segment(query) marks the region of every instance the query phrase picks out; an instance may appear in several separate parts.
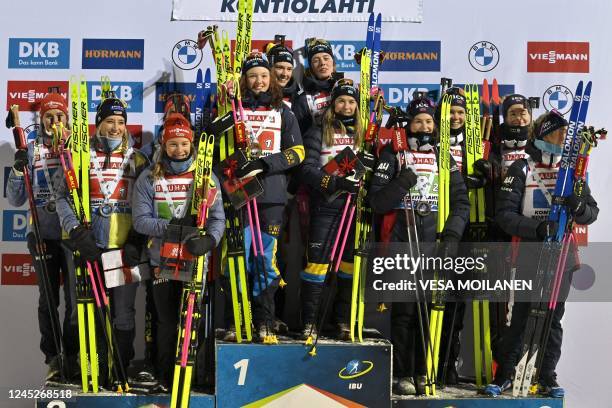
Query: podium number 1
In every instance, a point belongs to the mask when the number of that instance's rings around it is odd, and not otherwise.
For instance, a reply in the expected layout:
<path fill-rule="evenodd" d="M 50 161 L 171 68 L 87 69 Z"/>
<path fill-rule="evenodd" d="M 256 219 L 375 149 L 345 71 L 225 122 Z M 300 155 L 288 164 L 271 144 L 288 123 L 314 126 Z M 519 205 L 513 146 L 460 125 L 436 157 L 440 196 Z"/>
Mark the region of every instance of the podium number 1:
<path fill-rule="evenodd" d="M 234 364 L 234 368 L 240 370 L 237 386 L 238 385 L 242 386 L 246 384 L 245 383 L 249 361 L 249 359 L 242 359 Z"/>

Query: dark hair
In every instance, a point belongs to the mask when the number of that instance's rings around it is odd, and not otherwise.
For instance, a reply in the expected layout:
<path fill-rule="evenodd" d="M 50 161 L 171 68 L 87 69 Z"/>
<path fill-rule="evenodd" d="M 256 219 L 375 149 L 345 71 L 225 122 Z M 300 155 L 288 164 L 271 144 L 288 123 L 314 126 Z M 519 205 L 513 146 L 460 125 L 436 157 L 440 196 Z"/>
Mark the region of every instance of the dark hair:
<path fill-rule="evenodd" d="M 282 88 L 278 83 L 275 76 L 272 72 L 268 71 L 270 76 L 270 81 L 268 91 L 270 94 L 272 99 L 271 100 L 270 106 L 274 108 L 281 108 L 283 104 L 283 92 Z M 246 79 L 247 73 L 245 72 L 240 79 L 240 89 L 241 95 L 246 95 L 248 88 L 247 89 Z"/>

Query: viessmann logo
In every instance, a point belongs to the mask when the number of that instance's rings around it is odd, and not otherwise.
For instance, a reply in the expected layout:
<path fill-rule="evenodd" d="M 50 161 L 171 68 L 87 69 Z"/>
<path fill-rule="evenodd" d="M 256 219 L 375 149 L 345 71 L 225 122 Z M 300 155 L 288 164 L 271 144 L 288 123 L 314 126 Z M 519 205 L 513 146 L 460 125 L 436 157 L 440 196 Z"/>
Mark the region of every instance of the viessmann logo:
<path fill-rule="evenodd" d="M 528 42 L 527 51 L 527 72 L 564 72 L 585 73 L 589 72 L 590 51 L 589 42 Z"/>
<path fill-rule="evenodd" d="M 135 69 L 142 70 L 144 65 L 144 39 L 83 39 L 82 50 L 82 69 Z"/>
<path fill-rule="evenodd" d="M 9 80 L 7 83 L 7 105 L 6 109 L 9 110 L 11 105 L 16 104 L 18 105 L 20 111 L 37 111 L 39 108 L 39 103 L 49 91 L 49 87 L 59 87 L 60 92 L 64 98 L 67 98 L 68 90 L 68 81 L 13 81 Z"/>
<path fill-rule="evenodd" d="M 2 271 L 0 280 L 2 285 L 36 285 L 37 281 L 37 277 L 32 262 L 32 257 L 28 254 L 11 254 L 3 253 L 1 259 L 1 263 Z"/>

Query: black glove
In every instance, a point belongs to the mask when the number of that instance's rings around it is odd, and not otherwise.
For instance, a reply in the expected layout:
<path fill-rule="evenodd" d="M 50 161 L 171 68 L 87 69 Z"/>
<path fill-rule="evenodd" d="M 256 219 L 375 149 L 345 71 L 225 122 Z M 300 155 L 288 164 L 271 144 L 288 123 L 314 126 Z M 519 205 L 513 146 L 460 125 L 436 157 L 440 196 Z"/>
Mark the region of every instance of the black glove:
<path fill-rule="evenodd" d="M 492 171 L 491 163 L 486 160 L 482 158 L 473 163 L 474 174 L 466 176 L 466 184 L 469 189 L 476 189 L 484 187 L 491 178 L 492 174 L 491 169 Z"/>
<path fill-rule="evenodd" d="M 214 248 L 216 244 L 214 239 L 209 235 L 205 235 L 201 236 L 198 236 L 191 238 L 186 241 L 186 245 L 187 249 L 192 255 L 197 256 L 202 256 L 204 255 Z"/>
<path fill-rule="evenodd" d="M 338 178 L 340 177 L 334 179 L 334 184 L 335 188 L 333 192 L 343 191 L 354 194 L 358 192 L 359 188 L 359 184 L 361 183 L 357 180 L 350 179 L 346 177 Z"/>
<path fill-rule="evenodd" d="M 492 166 L 490 162 L 487 160 L 482 158 L 477 160 L 477 161 L 473 163 L 473 167 L 474 171 L 484 176 L 488 179 L 492 178 L 491 177 L 492 171 Z"/>
<path fill-rule="evenodd" d="M 124 245 L 123 251 L 123 265 L 130 267 L 134 267 L 140 264 L 141 255 L 142 247 L 129 242 Z"/>
<path fill-rule="evenodd" d="M 544 240 L 545 238 L 555 236 L 557 233 L 559 226 L 557 222 L 553 221 L 542 221 L 538 226 L 536 230 L 537 235 L 540 240 Z"/>
<path fill-rule="evenodd" d="M 213 134 L 216 136 L 219 136 L 225 132 L 229 130 L 234 126 L 234 122 L 232 112 L 228 112 L 228 113 L 222 116 L 217 117 L 216 119 L 209 123 L 204 125 L 203 127 L 208 135 Z M 203 116 L 206 118 L 206 115 Z"/>
<path fill-rule="evenodd" d="M 396 179 L 400 186 L 407 190 L 409 190 L 416 185 L 418 180 L 417 176 L 411 168 L 403 168 L 400 173 Z"/>
<path fill-rule="evenodd" d="M 475 173 L 475 174 L 471 175 L 467 175 L 465 180 L 466 184 L 469 189 L 476 189 L 484 187 L 487 183 L 487 179 L 485 176 L 481 175 Z"/>
<path fill-rule="evenodd" d="M 588 184 L 584 184 L 580 197 L 574 192 L 566 198 L 566 203 L 569 208 L 574 215 L 580 215 L 584 212 L 587 202 L 586 198 L 590 193 L 590 189 Z"/>
<path fill-rule="evenodd" d="M 28 164 L 28 155 L 26 150 L 17 150 L 14 156 L 15 161 L 13 166 L 16 171 L 22 172 L 27 164 Z"/>
<path fill-rule="evenodd" d="M 461 237 L 456 234 L 452 232 L 445 232 L 442 237 L 442 239 L 438 247 L 438 251 L 437 255 L 441 258 L 452 258 L 456 257 L 458 252 L 459 244 Z"/>
<path fill-rule="evenodd" d="M 358 152 L 357 156 L 361 163 L 365 166 L 367 170 L 372 171 L 373 171 L 374 168 L 376 164 L 376 160 L 373 154 L 366 152 Z"/>
<path fill-rule="evenodd" d="M 267 166 L 264 161 L 260 159 L 250 161 L 246 162 L 243 166 L 236 170 L 235 175 L 238 178 L 253 177 L 261 173 L 265 173 L 267 170 Z"/>
<path fill-rule="evenodd" d="M 195 216 L 191 215 L 188 214 L 181 218 L 177 218 L 173 217 L 169 222 L 169 224 L 177 225 L 182 226 L 195 226 L 196 223 Z"/>
<path fill-rule="evenodd" d="M 70 231 L 69 236 L 73 246 L 80 252 L 81 257 L 90 262 L 92 262 L 98 259 L 101 253 L 100 249 L 97 246 L 92 231 L 80 225 Z"/>

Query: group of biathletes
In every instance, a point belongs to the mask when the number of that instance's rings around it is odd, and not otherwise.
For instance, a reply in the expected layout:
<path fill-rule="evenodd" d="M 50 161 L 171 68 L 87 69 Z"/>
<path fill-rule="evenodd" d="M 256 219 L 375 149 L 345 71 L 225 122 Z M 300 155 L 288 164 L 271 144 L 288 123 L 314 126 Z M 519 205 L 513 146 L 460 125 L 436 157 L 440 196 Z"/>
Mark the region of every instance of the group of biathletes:
<path fill-rule="evenodd" d="M 122 248 L 124 265 L 138 265 L 144 250 L 154 273 L 147 285 L 147 310 L 153 309 L 155 341 L 147 344 L 147 365 L 139 375 L 155 377 L 163 391 L 170 387 L 175 359 L 182 282 L 158 278 L 161 240 L 169 224 L 188 224 L 193 221 L 187 211 L 195 164 L 194 136 L 189 108 L 183 98 L 168 97 L 162 130 L 149 155 L 132 148 L 124 102 L 108 97 L 97 107 L 89 179 L 97 186 L 111 185 L 115 190 L 105 197 L 105 189 L 91 189 L 92 221 L 89 229 L 80 224 L 72 209 L 60 162 L 52 147 L 52 124 L 61 122 L 67 126 L 68 105 L 61 95 L 50 93 L 40 103 L 40 130 L 26 151 L 17 151 L 6 194 L 11 205 L 20 206 L 26 201 L 23 167 L 32 168 L 34 193 L 46 257 L 40 258 L 30 233 L 27 246 L 39 263 L 46 262 L 52 281 L 52 309 L 58 305 L 60 271 L 64 273 L 65 318 L 63 324 L 63 346 L 72 375 L 78 376 L 78 340 L 71 252 L 60 245 L 63 234 L 87 261 L 97 260 L 105 250 Z M 252 298 L 255 340 L 270 330 L 287 330 L 275 313 L 275 294 L 282 280 L 277 251 L 291 195 L 298 188 L 307 188 L 309 200 L 307 263 L 301 274 L 301 326 L 304 337 L 311 335 L 324 283 L 331 245 L 325 244 L 332 224 L 342 211 L 347 195 L 357 193 L 360 183 L 349 177 L 330 176 L 320 168 L 347 146 L 355 150 L 363 143 L 365 124 L 360 120 L 358 88 L 337 70 L 331 46 L 326 40 L 317 40 L 307 49 L 308 66 L 300 86 L 292 76 L 294 61 L 292 50 L 278 44 L 269 46 L 265 53 L 253 52 L 244 60 L 240 85 L 249 136 L 258 135 L 265 129 L 269 144 L 263 147 L 263 154 L 235 171 L 236 178 L 257 175 L 265 188 L 257 203 L 265 251 L 267 285 L 258 287 Z M 464 158 L 466 99 L 460 88 L 449 88 L 451 125 L 450 213 L 441 236 L 436 236 L 436 212 L 415 211 L 420 242 L 459 243 L 469 223 L 468 189 L 491 185 L 491 178 L 508 175 L 497 195 L 495 220 L 503 233 L 533 242 L 541 241 L 558 227 L 554 223 L 534 214 L 546 208 L 533 208 L 533 192 L 544 187 L 534 181 L 532 173 L 547 172 L 546 187 L 554 186 L 561 150 L 568 122 L 554 110 L 534 121 L 528 99 L 518 93 L 504 97 L 502 105 L 501 143 L 493 148 L 489 159 L 476 162 L 474 175 L 467 178 Z M 375 158 L 359 155 L 372 173 L 366 201 L 377 217 L 395 213 L 394 225 L 387 229 L 389 242 L 407 242 L 407 218 L 402 205 L 409 190 L 417 201 L 420 194 L 418 180 L 437 172 L 436 157 L 438 126 L 435 102 L 420 94 L 402 112 L 409 150 L 396 154 L 391 143 L 377 150 Z M 394 392 L 402 394 L 424 394 L 426 368 L 424 350 L 420 347 L 415 303 L 394 303 L 390 305 Z M 516 303 L 511 321 L 494 353 L 498 366 L 493 383 L 486 388 L 492 396 L 509 388 L 520 351 L 521 337 L 529 310 L 528 303 Z M 111 289 L 112 323 L 125 368 L 134 357 L 135 301 L 137 282 Z M 344 248 L 331 315 L 338 339 L 348 340 L 353 258 L 353 244 Z M 564 393 L 556 380 L 555 368 L 561 354 L 563 303 L 557 305 L 539 379 L 545 393 L 559 397 Z M 205 235 L 192 237 L 185 243 L 189 252 L 198 257 L 220 246 L 226 222 L 220 193 L 209 211 Z M 58 363 L 50 325 L 50 311 L 41 288 L 38 312 L 41 339 L 40 346 L 49 367 L 48 379 L 58 378 Z M 597 220 L 598 206 L 588 190 L 582 197 L 571 195 L 567 202 L 577 222 L 585 226 Z M 459 330 L 454 332 L 445 383 L 457 383 L 455 364 L 459 356 Z M 227 307 L 224 340 L 235 339 L 231 309 Z M 249 263 L 246 269 L 253 279 L 254 265 Z M 463 316 L 461 311 L 456 324 L 461 329 Z M 227 289 L 227 276 L 218 276 Z M 415 167 L 414 162 L 434 164 Z M 326 199 L 339 192 L 331 203 Z M 211 177 L 217 186 L 219 175 Z"/>

